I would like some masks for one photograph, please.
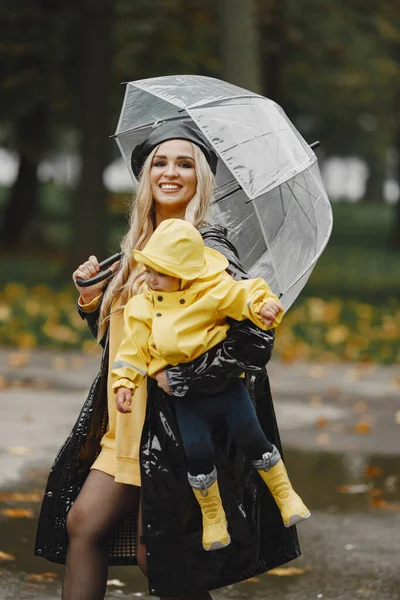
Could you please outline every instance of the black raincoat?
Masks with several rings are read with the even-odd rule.
[[[201,513],[187,480],[187,468],[170,396],[164,393],[154,380],[149,378],[147,410],[141,441],[141,491],[144,539],[147,549],[147,563],[150,594],[161,596],[180,596],[202,590],[210,590],[240,581],[292,560],[300,554],[296,530],[284,528],[279,511],[267,488],[249,461],[237,447],[223,427],[215,434],[216,463],[221,494],[229,525],[232,542],[227,548],[211,552],[204,551],[201,542]],[[56,458],[49,475],[38,526],[35,553],[53,562],[64,563],[68,542],[65,525],[67,512],[76,498],[100,449],[100,441],[107,428],[107,404],[108,338],[106,334],[100,369],[76,423]],[[233,324],[225,340],[192,362],[167,369],[168,382],[174,395],[182,396],[197,389],[214,393],[245,370],[247,386],[268,439],[281,450],[279,437],[265,365],[271,354],[274,336],[270,330],[266,332],[247,321]],[[110,565],[135,565],[137,513],[119,524],[107,540]],[[231,274],[237,279],[248,277],[240,265],[236,251],[227,239],[225,230],[218,226],[207,226],[200,229],[206,245],[220,251],[229,259]],[[88,314],[80,311],[95,334],[98,311]]]

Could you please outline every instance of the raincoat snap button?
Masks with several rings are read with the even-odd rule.
[[[163,297],[162,296],[158,296],[157,299],[158,301],[162,301],[163,299]]]
[[[42,553],[42,549],[38,549],[37,552],[37,554],[41,554]]]
[[[147,524],[147,529],[150,530],[151,530],[151,524]]]
[[[50,490],[48,493],[47,491],[47,496],[50,497],[52,497],[53,494]]]
[[[156,316],[159,317],[161,316],[161,313],[156,313]]]
[[[183,389],[182,386],[178,386],[177,385],[176,390],[178,393],[182,392]]]
[[[185,300],[184,299],[180,299],[179,302],[180,304],[184,304],[185,302]]]

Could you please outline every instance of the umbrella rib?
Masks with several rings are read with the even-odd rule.
[[[245,95],[235,95],[228,97],[222,97],[216,98],[212,100],[200,101],[189,106],[186,108],[189,110],[200,108],[207,108],[212,107],[213,104],[217,104],[222,102],[226,100],[230,101],[243,99],[252,98],[263,99],[263,97],[257,94],[252,93]],[[233,105],[228,105],[231,106]]]
[[[309,270],[312,271],[312,270],[325,248],[329,240],[332,229],[332,210],[331,206],[329,202],[327,202],[327,206],[330,217],[329,226],[325,238],[324,242],[319,249],[318,253],[314,257],[314,258],[308,266],[297,278],[290,286],[285,292],[285,293],[292,289],[298,282]],[[312,173],[312,175],[315,180],[315,177]],[[319,202],[320,200],[318,197],[317,199]]]
[[[311,227],[314,231],[316,230],[316,226],[312,223],[306,212],[304,210],[300,203],[298,202],[295,194],[291,187],[290,188],[289,182],[284,183],[286,184],[282,184],[287,186],[297,205],[309,223]],[[304,188],[300,188],[306,191]]]
[[[239,143],[230,146],[224,149],[223,153],[224,152],[230,151],[231,149],[241,145],[244,145],[248,143],[252,142],[257,139],[271,135],[278,132],[285,131],[288,129],[286,128],[281,128],[283,129],[278,129],[270,132],[266,132],[259,135],[256,135],[255,137],[244,140]]]
[[[273,253],[270,252],[270,247],[267,236],[266,235],[264,227],[262,223],[257,205],[254,203],[253,205],[255,213],[257,217],[260,227],[264,240],[266,247],[266,251],[270,253],[270,258],[274,271],[277,281],[280,292],[281,294],[282,288],[282,283],[280,279],[279,274],[274,261]]]
[[[297,186],[301,188],[304,192],[305,191],[313,198],[318,202],[320,201],[320,197],[315,195],[309,191],[309,190],[306,183],[305,184],[306,187],[303,187],[299,182],[295,182]],[[303,179],[304,177],[304,172],[303,172],[299,174],[301,174],[303,175]]]
[[[129,129],[126,129],[122,131],[109,136],[111,139],[119,137],[123,135],[131,133],[135,131],[140,131],[150,126],[154,125],[154,121],[140,126],[136,126]],[[180,117],[172,117],[164,120],[169,122],[173,121],[181,121],[185,120],[184,118]],[[160,120],[163,121],[163,119]]]

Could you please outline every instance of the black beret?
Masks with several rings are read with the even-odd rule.
[[[215,176],[218,159],[217,155],[210,145],[208,141],[197,127],[184,121],[172,121],[165,122],[155,127],[144,141],[137,145],[133,150],[131,157],[131,165],[134,176],[138,179],[142,168],[145,161],[154,148],[166,141],[173,139],[180,139],[187,140],[197,145],[203,153],[214,175]]]

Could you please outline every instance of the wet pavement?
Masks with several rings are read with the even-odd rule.
[[[298,568],[292,575],[266,574],[252,580],[212,592],[214,600],[262,598],[268,600],[307,600],[315,598],[326,600],[400,600],[400,418],[400,370],[398,366],[378,367],[363,365],[326,365],[298,363],[289,366],[273,361],[269,370],[289,473],[295,486],[312,511],[312,518],[298,527],[303,555],[286,567]],[[33,556],[32,551],[40,502],[35,501],[42,493],[51,461],[75,420],[85,397],[85,392],[98,366],[98,356],[39,352],[29,355],[0,350],[0,600],[59,600],[63,568]],[[110,568],[107,599],[147,596],[146,581],[137,567]],[[25,509],[33,513],[20,518],[10,516],[9,509]],[[2,552],[14,556],[12,560],[3,560]],[[21,497],[17,500],[16,493],[34,495]],[[5,493],[15,494],[9,499]]]

